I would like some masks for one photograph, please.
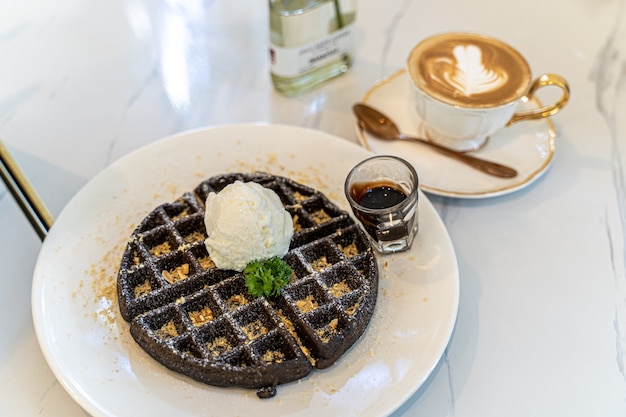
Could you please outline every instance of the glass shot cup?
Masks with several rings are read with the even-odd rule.
[[[362,224],[376,250],[383,254],[398,252],[410,249],[418,229],[418,176],[412,165],[403,159],[393,156],[382,155],[369,158],[356,165],[347,176],[343,190],[355,216]]]

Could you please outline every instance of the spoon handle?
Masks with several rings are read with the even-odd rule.
[[[517,176],[517,171],[510,167],[498,163],[475,157],[466,153],[462,153],[426,140],[421,138],[409,136],[403,134],[400,139],[418,142],[430,146],[441,153],[475,168],[481,171],[494,176],[505,178],[511,178]]]

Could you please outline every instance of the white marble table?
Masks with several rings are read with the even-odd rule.
[[[460,270],[461,294],[457,323],[449,347],[427,382],[393,416],[626,416],[626,171],[626,0],[502,2],[491,0],[421,2],[413,0],[359,1],[357,61],[350,73],[300,98],[285,98],[271,89],[266,63],[267,5],[262,1],[153,1],[123,0],[103,2],[65,0],[2,2],[0,20],[0,136],[56,217],[81,186],[115,160],[137,148],[174,133],[207,126],[254,122],[282,123],[314,128],[357,142],[350,106],[380,79],[401,68],[411,45],[431,33],[453,30],[479,31],[503,38],[525,52],[535,73],[556,71],[571,82],[572,101],[554,120],[557,133],[557,157],[548,174],[525,189],[502,197],[473,200],[431,196],[455,246]],[[86,414],[61,387],[42,356],[33,328],[30,303],[31,279],[41,242],[5,188],[0,186],[0,257],[1,273],[0,314],[4,321],[0,345],[0,416],[81,416]]]

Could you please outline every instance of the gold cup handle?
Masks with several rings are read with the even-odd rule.
[[[534,80],[528,92],[523,99],[530,100],[538,89],[545,86],[556,86],[562,89],[562,95],[555,103],[535,109],[527,111],[515,113],[507,125],[508,126],[521,121],[534,120],[552,116],[557,113],[566,105],[569,100],[570,92],[569,86],[566,80],[561,76],[554,74],[544,74]]]

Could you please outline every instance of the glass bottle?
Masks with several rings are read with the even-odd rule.
[[[354,25],[356,14],[356,0],[269,0],[270,16],[270,65],[272,82],[277,90],[289,96],[294,96],[309,90],[326,81],[347,72],[352,65],[354,45]]]

